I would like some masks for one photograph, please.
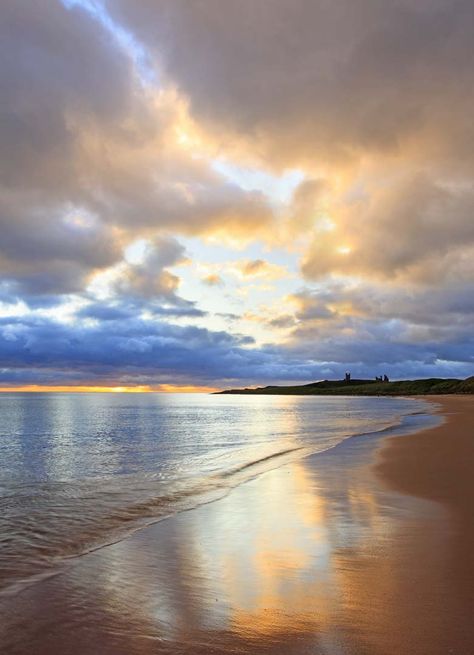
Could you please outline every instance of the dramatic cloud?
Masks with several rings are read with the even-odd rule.
[[[147,84],[141,79],[131,52],[121,46],[118,36],[107,31],[95,17],[78,6],[69,10],[56,0],[43,0],[33,5],[23,0],[13,0],[2,5],[0,90],[3,97],[0,127],[2,158],[0,173],[0,216],[2,269],[28,291],[72,292],[82,289],[89,274],[120,260],[122,246],[140,231],[146,235],[164,229],[192,233],[233,231],[244,235],[259,231],[272,217],[262,193],[245,192],[221,178],[204,159],[197,159],[180,144],[179,131],[186,120],[184,104],[173,91]]]
[[[348,365],[359,375],[380,374],[382,366],[391,376],[471,374],[474,263],[473,3],[467,0],[434,0],[379,2],[372,0],[204,0],[196,3],[183,0],[4,0],[0,28],[0,322],[0,384],[12,384],[216,384],[303,380],[341,375]]]
[[[290,347],[265,347],[257,350],[251,347],[251,339],[190,327],[179,327],[150,320],[142,320],[131,317],[112,317],[108,315],[97,325],[64,325],[48,319],[4,319],[0,321],[2,365],[0,372],[0,383],[12,382],[24,384],[35,384],[42,380],[50,384],[79,384],[124,386],[134,384],[155,386],[164,383],[187,384],[191,379],[194,384],[203,385],[282,381],[299,381],[342,375],[348,362],[357,374],[370,375],[382,365],[393,375],[403,375],[403,371],[416,375],[430,375],[437,371],[443,373],[451,371],[467,376],[468,364],[460,361],[463,351],[474,344],[470,334],[454,342],[441,344],[426,340],[418,344],[394,339],[387,345],[388,329],[380,325],[371,330],[369,340],[367,328],[356,335],[341,332],[323,341],[304,342]]]
[[[128,384],[132,381],[142,384],[158,384],[172,380],[184,383],[190,379],[197,383],[205,384],[216,381],[250,379],[261,376],[268,380],[277,374],[293,379],[303,377],[284,358],[246,348],[253,341],[247,337],[233,337],[223,332],[215,332],[189,327],[184,328],[155,322],[120,317],[114,319],[109,316],[107,320],[95,326],[65,325],[46,319],[0,320],[0,332],[2,336],[2,363],[4,380],[10,375],[26,384],[37,381],[37,374],[31,375],[32,371],[42,370],[50,381],[57,372],[59,379],[72,382]],[[302,370],[309,375],[311,369],[307,366]],[[245,378],[241,375],[245,368]]]
[[[191,101],[192,111],[210,127],[231,130],[239,140],[245,139],[255,153],[266,147],[285,166],[294,159],[320,167],[326,158],[347,160],[368,153],[399,153],[403,147],[414,151],[424,160],[426,156],[447,157],[456,165],[473,158],[468,142],[473,137],[471,120],[474,98],[471,88],[474,47],[472,38],[473,4],[467,0],[422,0],[416,3],[401,0],[381,4],[370,0],[297,0],[290,5],[286,0],[258,2],[251,0],[208,0],[201,2],[146,0],[136,3],[125,0],[107,2],[108,9],[129,27],[151,50],[161,71],[178,84]]]

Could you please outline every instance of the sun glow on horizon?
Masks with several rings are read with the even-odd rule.
[[[41,393],[146,393],[211,393],[218,390],[218,388],[205,386],[163,384],[155,386],[147,385],[123,386],[89,385],[39,385],[32,384],[28,385],[23,385],[7,387],[4,386],[0,387],[0,393],[13,393],[18,392]]]

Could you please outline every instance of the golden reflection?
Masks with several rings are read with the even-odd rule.
[[[301,458],[293,435],[298,433],[298,412],[294,411],[294,397],[248,399],[253,408],[244,427],[255,437],[255,466],[232,477],[219,500],[201,505],[96,554],[92,586],[110,619],[119,625],[133,617],[141,634],[171,641],[191,641],[202,635],[204,640],[232,639],[234,643],[255,646],[255,652],[271,652],[271,643],[291,644],[294,639],[299,639],[325,653],[347,652],[341,647],[341,632],[348,626],[358,625],[368,632],[374,632],[373,626],[385,624],[388,634],[391,619],[383,598],[399,594],[398,570],[404,566],[403,534],[400,541],[400,523],[395,522],[385,492],[375,485],[365,458],[358,459],[361,447],[346,446],[337,453]],[[272,450],[291,450],[276,460],[259,460],[274,429],[273,420],[278,420],[281,437]],[[397,557],[387,546],[397,542]]]
[[[132,619],[137,623],[134,630],[154,638],[192,642],[199,634],[207,644],[222,639],[257,649],[244,652],[272,652],[272,643],[291,644],[296,639],[304,639],[308,647],[317,647],[321,653],[364,652],[351,626],[358,625],[377,645],[379,625],[396,640],[398,635],[391,625],[411,624],[416,629],[416,594],[413,603],[397,603],[399,615],[394,623],[391,599],[410,597],[410,590],[400,588],[399,571],[424,555],[403,550],[414,527],[396,521],[386,501],[386,493],[377,488],[367,466],[354,465],[354,455],[348,468],[347,452],[339,459],[335,456],[295,460],[263,473],[232,489],[221,499],[177,516],[97,554],[91,584],[109,618],[120,625]],[[289,432],[295,425],[295,413],[288,411],[285,418]],[[255,413],[271,432],[263,407]],[[350,640],[353,650],[345,650],[344,638]],[[280,399],[291,410],[292,399]],[[427,528],[416,523],[415,529],[424,533]]]
[[[214,598],[224,595],[229,611],[228,621],[233,631],[248,634],[252,630],[267,634],[290,630],[295,623],[306,622],[312,617],[313,624],[316,615],[319,624],[323,617],[322,609],[316,610],[319,600],[322,608],[322,595],[327,587],[330,545],[328,532],[324,520],[325,512],[323,499],[319,496],[303,462],[293,462],[285,466],[268,472],[254,482],[237,488],[226,498],[201,510],[206,516],[206,520],[192,521],[193,562],[201,569],[200,577],[206,580],[209,587],[202,600],[206,605],[206,613],[214,613]],[[218,540],[209,539],[208,534],[219,534]]]

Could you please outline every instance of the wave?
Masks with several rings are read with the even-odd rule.
[[[186,484],[175,482],[175,488],[170,491],[159,493],[163,484],[156,480],[141,485],[138,495],[147,492],[147,497],[137,500],[133,476],[127,479],[125,484],[119,479],[107,480],[105,489],[95,480],[77,484],[61,482],[42,486],[40,491],[33,485],[18,485],[19,494],[15,497],[12,493],[2,498],[5,510],[15,499],[21,505],[22,521],[12,521],[10,527],[2,517],[2,533],[13,533],[15,522],[21,526],[21,533],[3,548],[3,557],[9,566],[0,571],[4,578],[14,575],[0,591],[0,596],[16,595],[31,585],[45,580],[61,572],[63,563],[94,552],[123,540],[136,532],[178,513],[212,502],[226,495],[236,486],[281,463],[282,459],[304,450],[301,446],[284,449],[250,461],[220,473]],[[12,564],[21,559],[24,566],[17,571],[17,578]],[[28,499],[34,509],[34,519],[29,521]],[[43,521],[36,513],[43,497]],[[48,492],[54,499],[54,503],[48,503]],[[110,488],[110,484],[119,485],[113,492]],[[27,572],[29,562],[34,570]],[[90,486],[98,487],[92,492]]]
[[[300,446],[296,447],[290,448],[274,453],[268,455],[249,462],[229,470],[229,471],[219,474],[219,476],[223,478],[227,478],[250,469],[259,465],[281,457],[285,455],[299,451],[304,451],[309,449],[304,447]]]
[[[340,434],[340,440],[323,448],[317,443],[306,446],[293,446],[260,456],[206,477],[170,482],[131,476],[115,476],[109,479],[93,479],[77,483],[55,482],[50,485],[31,486],[31,493],[27,491],[30,485],[19,485],[23,491],[17,496],[21,509],[20,535],[16,542],[11,539],[10,548],[13,557],[6,568],[6,585],[0,592],[0,597],[21,593],[25,588],[61,573],[65,565],[70,566],[76,559],[121,541],[136,532],[179,513],[213,502],[227,495],[235,487],[251,480],[265,472],[294,460],[321,453],[326,453],[354,438],[380,435],[398,429],[409,414],[405,414],[381,428],[359,433]],[[11,526],[6,525],[3,517],[1,533],[7,534],[18,527],[14,511]],[[23,561],[24,565],[15,571],[10,562]],[[9,494],[1,500],[15,503],[15,497]],[[416,411],[412,415],[427,413]],[[31,513],[27,502],[31,502]]]

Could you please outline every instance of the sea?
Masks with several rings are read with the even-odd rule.
[[[2,393],[0,397],[0,595],[17,594],[28,586],[60,572],[78,557],[122,540],[139,530],[173,515],[219,499],[257,476],[291,461],[333,449],[348,439],[377,438],[386,433],[398,434],[422,427],[432,419],[430,404],[421,399],[305,396],[251,396],[196,394],[109,393],[74,394],[64,393]]]

